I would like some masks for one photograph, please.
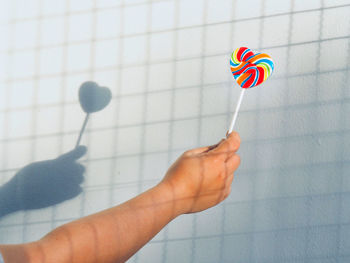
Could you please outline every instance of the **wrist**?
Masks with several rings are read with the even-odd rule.
[[[191,204],[190,200],[188,199],[184,193],[183,189],[180,188],[179,185],[175,185],[173,182],[167,181],[162,181],[155,187],[161,194],[163,198],[163,199],[171,208],[172,209],[174,218],[181,215],[186,213],[189,211]]]

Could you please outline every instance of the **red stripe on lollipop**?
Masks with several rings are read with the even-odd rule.
[[[243,88],[248,88],[253,84],[257,74],[257,71],[253,68],[251,68],[247,70],[243,75],[247,80],[246,81],[242,87]]]
[[[251,51],[249,51],[245,54],[244,55],[242,59],[242,61],[247,61],[250,57],[254,56],[254,53]]]
[[[244,51],[248,49],[246,47],[242,47],[238,50],[237,54],[237,58],[239,62],[242,62],[242,58],[241,57]]]
[[[256,84],[257,85],[261,84],[264,80],[264,73],[265,75],[264,70],[262,67],[257,66],[257,69],[259,73],[259,77]]]

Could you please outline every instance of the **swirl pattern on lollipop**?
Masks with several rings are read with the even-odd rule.
[[[269,55],[262,53],[258,53],[254,54],[249,48],[245,47],[240,47],[235,50],[232,54],[230,61],[231,71],[238,84],[243,88],[251,88],[255,86],[259,85],[265,81],[272,73],[274,69],[274,64],[272,59]]]

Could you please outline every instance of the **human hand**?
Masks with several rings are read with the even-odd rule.
[[[223,139],[216,145],[193,149],[185,152],[179,158],[169,169],[166,175],[160,184],[168,187],[169,191],[173,191],[175,209],[180,214],[198,212],[209,208],[216,205],[222,201],[230,194],[231,186],[234,176],[234,172],[238,167],[240,163],[240,157],[236,153],[240,145],[240,138],[237,132],[230,133],[227,139]]]
[[[77,160],[85,154],[87,150],[85,146],[79,146],[73,150],[60,156],[55,159],[31,163],[20,170],[5,186],[13,192],[13,205],[19,210],[37,209],[46,207],[57,204],[75,197],[82,192],[80,185],[84,179],[83,174],[85,170],[84,166],[78,163]]]

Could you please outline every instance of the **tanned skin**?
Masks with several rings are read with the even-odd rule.
[[[98,262],[111,263],[125,262],[159,232],[165,226],[175,218],[182,214],[200,212],[218,204],[230,194],[232,181],[234,177],[234,173],[240,163],[240,158],[236,153],[240,145],[240,139],[238,133],[232,132],[227,138],[222,140],[216,145],[193,149],[185,152],[178,159],[169,169],[161,182],[151,189],[120,205],[80,219],[69,223],[57,228],[38,241],[25,244],[13,245],[0,245],[0,250],[6,263],[94,263]]]

